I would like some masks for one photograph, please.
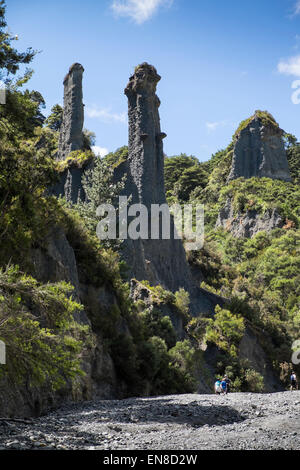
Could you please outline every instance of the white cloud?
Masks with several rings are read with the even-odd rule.
[[[169,7],[173,4],[173,0],[113,0],[112,4],[112,8],[114,12],[117,16],[122,16],[129,17],[134,20],[137,24],[141,24],[148,20],[157,12],[159,8],[164,7]]]
[[[298,77],[300,77],[300,55],[296,56],[291,57],[285,61],[283,60],[279,62],[277,68],[278,72],[283,74],[290,75]],[[300,1],[299,3],[299,9],[300,7]]]
[[[109,153],[108,149],[107,148],[103,148],[98,146],[92,146],[92,150],[95,154],[97,156],[103,157]]]
[[[225,120],[221,121],[211,122],[206,122],[205,125],[207,129],[209,132],[213,132],[217,130],[217,128],[226,126],[229,123]]]
[[[127,113],[112,113],[109,109],[103,108],[98,108],[94,106],[95,107],[87,107],[85,108],[85,112],[86,116],[92,119],[99,119],[103,122],[109,123],[113,122],[117,122],[126,123],[127,119]]]
[[[297,0],[294,7],[294,15],[299,15],[300,13],[300,0]]]

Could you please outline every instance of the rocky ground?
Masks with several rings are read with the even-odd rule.
[[[227,396],[201,395],[185,395],[115,401],[100,401],[66,406],[46,416],[37,419],[20,421],[0,420],[0,450],[19,449],[32,449],[135,450],[192,450],[215,449],[273,449],[300,450],[300,391],[272,394],[231,394]]]

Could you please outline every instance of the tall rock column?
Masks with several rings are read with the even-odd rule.
[[[82,81],[84,69],[82,65],[77,62],[70,67],[69,71],[64,80],[64,105],[62,127],[61,125],[59,144],[58,159],[63,160],[69,155],[69,153],[75,150],[79,150],[83,148],[83,135],[84,111],[82,85]]]
[[[142,204],[148,208],[148,222],[150,233],[151,204],[166,204],[164,185],[164,160],[162,139],[167,135],[162,133],[160,127],[159,108],[160,102],[156,94],[156,87],[161,77],[153,66],[144,63],[137,67],[124,92],[128,98],[129,134],[129,154],[127,162],[127,184],[125,189],[126,195],[132,197],[130,204]],[[127,240],[124,247],[125,257],[131,270],[131,276],[141,280],[148,280],[152,285],[161,284],[164,288],[175,291],[181,287],[187,288],[189,276],[184,250],[181,240],[175,239],[171,228],[171,240],[151,240],[149,232],[149,239]],[[171,223],[173,229],[173,219]]]
[[[134,197],[135,202],[141,203],[149,207],[153,204],[159,204],[166,203],[164,184],[164,168],[163,141],[167,134],[161,133],[159,111],[160,101],[156,94],[156,87],[161,78],[153,66],[144,63],[137,67],[135,73],[131,78],[125,90],[128,100],[129,112],[128,110],[129,122],[129,156],[128,160],[130,168],[131,188],[135,194]]]
[[[63,119],[60,132],[59,147],[57,157],[58,160],[65,160],[72,151],[80,150],[84,149],[83,129],[84,117],[84,111],[82,85],[82,81],[84,69],[81,64],[75,63],[70,67],[69,71],[64,80],[64,100]],[[53,187],[49,189],[50,194],[60,197],[64,197],[70,202],[75,204],[80,200],[84,200],[85,196],[82,184],[82,177],[85,171],[93,166],[92,158],[79,165],[76,161],[69,161],[67,166],[60,174],[59,180]]]
[[[144,63],[137,67],[124,92],[128,98],[129,114],[129,153],[127,163],[127,183],[125,190],[126,196],[132,196],[131,204],[142,204],[147,207],[150,227],[151,204],[166,204],[164,180],[164,164],[163,141],[167,134],[161,132],[159,112],[160,101],[156,94],[157,84],[161,78],[154,67],[146,63]],[[147,280],[153,285],[161,284],[165,289],[175,292],[181,287],[190,293],[192,311],[196,314],[202,312],[213,312],[214,300],[208,298],[204,291],[195,287],[187,262],[182,240],[174,237],[174,222],[171,216],[170,239],[163,239],[160,226],[159,239],[140,239],[136,240],[128,239],[124,244],[124,256],[130,269],[130,276],[140,281]]]

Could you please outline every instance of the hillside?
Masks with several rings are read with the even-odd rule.
[[[32,71],[27,71],[21,79],[15,76],[22,65],[30,64],[36,52],[30,49],[21,54],[13,47],[12,38],[5,31],[5,9],[1,1],[1,37],[6,46],[0,58],[6,85],[6,105],[0,105],[0,339],[6,346],[6,364],[0,364],[0,416],[38,416],[64,403],[100,399],[122,399],[130,397],[212,392],[215,378],[227,374],[231,380],[233,392],[273,392],[287,388],[291,367],[292,343],[299,339],[300,313],[299,195],[300,145],[293,136],[282,131],[270,113],[258,111],[240,125],[228,146],[201,164],[195,156],[164,157],[163,140],[167,135],[160,129],[159,104],[156,89],[160,77],[154,67],[146,63],[137,66],[125,89],[129,112],[129,144],[101,159],[93,155],[93,134],[83,129],[82,65],[74,63],[64,79],[64,109],[56,104],[47,119],[43,115],[44,99],[38,91],[28,90]],[[205,204],[205,245],[200,251],[184,251],[184,241],[175,238],[163,239],[99,240],[95,232],[99,222],[95,209],[101,204],[116,204],[117,196],[126,194],[135,204]]]

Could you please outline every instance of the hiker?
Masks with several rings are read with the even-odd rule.
[[[222,391],[223,394],[227,394],[227,383],[225,377],[224,377],[221,383]]]
[[[227,377],[229,376],[225,375],[224,378],[227,384],[226,394],[227,392],[228,394],[230,390],[231,380]]]
[[[220,395],[222,392],[222,388],[220,379],[219,381],[218,379],[215,383],[215,394],[216,394]]]
[[[298,390],[297,376],[296,375],[294,371],[292,371],[290,379],[291,379],[291,385],[290,390],[292,391],[293,389]]]

